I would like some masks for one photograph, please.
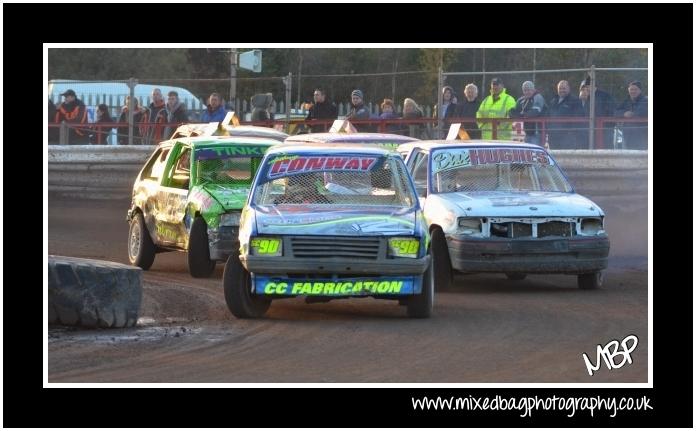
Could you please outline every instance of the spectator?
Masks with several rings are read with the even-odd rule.
[[[549,105],[549,116],[553,118],[566,117],[579,117],[583,116],[583,112],[582,107],[578,98],[570,94],[570,87],[568,81],[562,80],[557,85],[557,94],[551,101]],[[554,122],[549,124],[549,140],[551,149],[578,149],[578,135],[577,131],[583,127],[583,123],[560,123]]]
[[[61,123],[64,121],[72,125],[80,125],[76,127],[69,128],[68,144],[89,144],[87,120],[87,113],[86,108],[83,102],[76,98],[76,93],[71,89],[69,89],[60,95],[66,99],[56,108],[55,123]]]
[[[133,144],[138,145],[142,144],[142,137],[146,127],[142,124],[147,118],[147,111],[139,106],[138,98],[133,98]],[[118,123],[126,123],[126,126],[119,127],[117,130],[118,138],[118,143],[121,145],[129,145],[129,129],[128,125],[129,117],[129,106],[130,96],[125,97],[125,106],[122,108]]]
[[[491,94],[483,100],[476,115],[477,118],[508,118],[510,110],[517,106],[514,98],[507,94],[503,81],[499,78],[492,78],[490,85]],[[511,122],[501,122],[497,124],[497,139],[504,140],[512,140],[512,126]],[[479,122],[479,126],[482,132],[483,139],[493,139],[492,122]]]
[[[346,116],[346,120],[365,120],[370,119],[370,112],[368,108],[364,106],[363,101],[363,92],[358,89],[352,91],[351,96],[351,100],[352,108],[348,115]],[[366,132],[370,130],[369,125],[362,124],[364,125],[354,125],[356,130]]]
[[[399,118],[395,112],[396,110],[393,102],[391,99],[385,98],[380,106],[382,112],[379,117],[382,120],[390,120]],[[389,124],[385,127],[388,133],[396,133],[399,129],[399,125],[395,124]]]
[[[595,87],[595,96],[596,100],[595,113],[595,118],[604,117],[610,117],[614,116],[615,104],[610,94]],[[590,95],[591,87],[591,79],[589,76],[580,83],[579,97],[583,112],[585,117],[589,117],[590,113],[591,99]],[[602,131],[603,143],[605,148],[613,143],[613,135],[614,123],[604,122]],[[581,144],[588,143],[587,147],[582,145],[583,148],[589,148],[589,123],[587,127],[588,132],[582,131],[579,135]]]
[[[525,81],[522,85],[523,96],[518,99],[515,107],[510,112],[511,118],[524,118],[525,142],[542,146],[540,138],[541,131],[538,127],[538,123],[534,121],[526,121],[529,119],[545,115],[547,110],[544,98],[535,88],[534,82],[529,81]]]
[[[201,117],[201,122],[218,122],[223,121],[227,113],[227,112],[222,103],[222,99],[219,93],[213,92],[209,97],[207,108],[203,113]]]
[[[105,104],[100,104],[97,108],[96,113],[97,119],[93,127],[93,131],[90,137],[90,143],[99,145],[108,144],[108,138],[112,131],[113,127],[100,125],[100,123],[113,123],[114,121],[110,115],[108,106]]]
[[[478,98],[478,89],[476,85],[472,83],[466,85],[464,92],[464,99],[462,103],[458,103],[455,111],[455,117],[462,118],[475,119],[477,116],[477,111],[479,110],[480,102]],[[476,122],[465,122],[462,124],[471,139],[481,139],[481,132]]]
[[[456,95],[452,95],[451,102],[453,105],[457,105],[458,103],[458,99]]]
[[[454,93],[454,89],[450,86],[444,86],[442,89],[443,104],[439,107],[436,104],[434,107],[433,118],[442,119],[451,118],[455,116],[456,106],[452,100]],[[446,135],[450,124],[452,124],[448,121],[444,121],[444,127],[443,134]]]
[[[423,111],[414,100],[410,98],[405,98],[403,105],[403,119],[418,119],[423,118]],[[424,131],[422,122],[408,125],[408,130],[401,132],[407,135],[413,137],[420,139],[428,139]]]
[[[262,94],[257,94],[252,96],[251,101],[252,108],[251,121],[256,122],[261,121],[272,120],[273,116],[270,111],[270,109],[273,103],[272,93],[266,93]]]
[[[49,144],[59,144],[59,127],[48,127],[48,140]],[[49,97],[48,102],[48,121],[49,125],[55,124],[57,110],[55,105]]]
[[[629,97],[622,102],[617,108],[615,114],[616,117],[632,118],[648,118],[648,98],[642,95],[642,85],[640,81],[632,81],[628,87]],[[623,130],[624,148],[631,149],[647,150],[648,146],[647,122],[643,123],[624,123]]]
[[[167,102],[165,109],[161,114],[163,117],[165,123],[176,123],[176,127],[166,126],[164,130],[163,136],[164,140],[171,136],[173,132],[180,124],[188,122],[189,120],[186,108],[179,100],[178,93],[175,91],[169,91]]]
[[[166,105],[161,90],[158,88],[153,88],[151,95],[152,100],[147,110],[147,115],[144,122],[149,124],[144,126],[143,144],[158,144],[163,138],[164,124],[166,121]]]
[[[338,116],[338,110],[336,104],[326,99],[326,94],[323,88],[317,87],[313,92],[314,103],[310,108],[306,120],[335,120]],[[321,131],[326,132],[332,124],[325,124],[323,125],[317,125],[313,127],[313,130],[318,132]]]

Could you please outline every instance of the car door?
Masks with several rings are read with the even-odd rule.
[[[414,152],[409,159],[408,169],[413,179],[422,209],[425,208],[428,187],[427,165],[428,167],[428,155],[427,151],[420,149],[414,149]]]
[[[191,157],[191,148],[187,145],[176,143],[172,150],[168,161],[165,167],[163,177],[157,195],[157,204],[158,208],[155,219],[158,242],[166,247],[185,248],[188,240],[188,233],[184,221],[190,183]]]
[[[158,207],[158,195],[162,178],[168,157],[171,150],[171,146],[164,145],[156,150],[146,164],[138,178],[135,188],[133,197],[134,205],[142,210],[146,226],[154,242],[159,245],[156,222]]]

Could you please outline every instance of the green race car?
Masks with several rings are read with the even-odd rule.
[[[193,277],[207,277],[211,275],[217,261],[225,261],[228,255],[239,248],[238,233],[240,214],[249,193],[251,182],[264,154],[268,148],[279,143],[275,139],[238,136],[204,136],[172,139],[159,144],[138,175],[133,188],[132,203],[127,215],[130,226],[128,241],[128,255],[131,263],[147,271],[153,263],[156,253],[166,251],[187,251],[189,271]]]

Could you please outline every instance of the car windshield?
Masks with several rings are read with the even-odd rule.
[[[525,148],[517,149],[505,147],[501,148],[446,148],[434,150],[431,157],[431,172],[432,188],[435,193],[491,191],[528,191],[571,192],[572,188],[563,175],[558,167],[545,151]]]
[[[210,183],[214,184],[245,185],[249,186],[256,170],[258,167],[262,158],[261,151],[258,151],[259,155],[255,157],[248,157],[249,152],[240,151],[240,148],[216,148],[212,149],[206,148],[197,150],[195,158],[196,168],[196,180],[195,185],[201,185]]]
[[[413,207],[417,199],[408,177],[402,160],[397,156],[379,156],[364,154],[349,154],[332,156],[283,154],[274,156],[268,159],[259,176],[257,188],[252,203],[259,205],[299,204],[381,206]]]

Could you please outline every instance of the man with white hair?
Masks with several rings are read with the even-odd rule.
[[[454,115],[456,118],[475,119],[480,105],[480,101],[478,98],[478,89],[476,85],[471,82],[464,87],[464,99],[456,105],[456,111]],[[481,139],[481,132],[476,122],[474,120],[469,122],[463,122],[462,125],[465,129],[471,139]]]
[[[542,95],[536,90],[533,82],[529,81],[525,81],[522,85],[523,96],[518,99],[515,107],[510,112],[511,118],[532,118],[541,116],[546,113],[546,104]],[[540,138],[540,131],[537,126],[537,122],[524,120],[525,142],[534,144],[541,145]]]

